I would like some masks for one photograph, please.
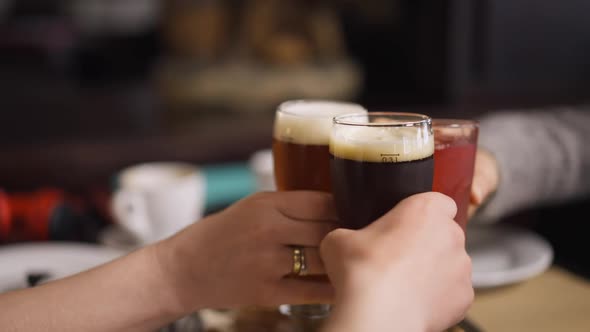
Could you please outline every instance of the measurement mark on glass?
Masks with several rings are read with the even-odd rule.
[[[399,154],[387,154],[381,153],[383,154],[380,154],[382,161],[382,162],[386,163],[386,162],[390,163],[394,163],[398,162],[398,160]]]

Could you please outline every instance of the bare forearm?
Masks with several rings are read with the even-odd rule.
[[[107,264],[71,277],[46,284],[35,288],[17,291],[0,295],[0,325],[3,331],[58,331],[62,332],[73,331],[153,331],[182,314],[165,279],[161,276],[151,247],[136,252]]]

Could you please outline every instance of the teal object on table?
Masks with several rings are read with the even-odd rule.
[[[206,194],[205,213],[211,212],[225,207],[255,192],[257,188],[256,179],[247,162],[241,163],[231,163],[202,166],[206,180]]]

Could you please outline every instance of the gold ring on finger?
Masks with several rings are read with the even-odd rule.
[[[307,266],[306,261],[305,252],[303,247],[293,247],[293,263],[292,274],[298,276],[303,276],[307,275]]]

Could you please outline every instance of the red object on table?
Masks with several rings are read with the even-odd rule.
[[[10,218],[11,214],[10,207],[8,200],[8,197],[4,191],[0,190],[0,242],[5,235],[10,233],[11,227],[11,223]]]
[[[65,200],[65,193],[59,189],[47,188],[30,193],[24,193],[10,194],[0,191],[0,241],[4,242],[25,241],[23,240],[41,241],[49,239],[49,229],[53,213]]]

